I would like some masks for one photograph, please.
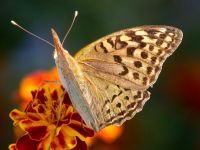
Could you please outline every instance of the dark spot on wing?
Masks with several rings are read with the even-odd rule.
[[[104,51],[104,53],[108,53],[107,49],[104,47],[103,42],[102,43],[101,41],[100,46]]]
[[[117,55],[113,55],[114,61],[119,63],[123,62],[122,61],[121,57]]]
[[[162,52],[161,48],[160,50],[159,48],[158,51],[157,55],[160,55]]]
[[[126,35],[130,37],[131,37],[135,36],[135,32],[131,30],[130,30],[126,32]]]
[[[122,92],[121,90],[118,94],[119,97],[122,93]]]
[[[112,101],[110,102],[113,102],[116,97],[118,96],[116,94],[112,96]]]
[[[158,39],[156,42],[157,47],[158,46],[161,46],[162,45],[164,41],[162,39]]]
[[[152,39],[157,39],[158,38],[155,34],[160,31],[153,29],[147,29],[149,30],[145,30],[148,34],[148,36]]]
[[[151,59],[151,63],[154,64],[156,63],[156,60],[157,58],[153,56]]]
[[[145,44],[147,43],[141,42],[139,46],[139,48],[143,48],[147,45]]]
[[[142,53],[141,51],[141,56],[144,60],[145,59],[149,56],[148,55],[147,53],[143,51]]]
[[[142,67],[142,63],[139,61],[135,61],[134,64],[136,68],[138,68]]]
[[[152,67],[148,66],[147,69],[147,74],[151,74],[151,73],[153,69]]]
[[[136,35],[132,37],[132,41],[133,40],[136,42],[140,43],[144,38],[143,37],[139,35]]]
[[[128,109],[133,108],[134,108],[134,107],[136,103],[137,102],[132,102],[134,103],[130,103],[127,107]]]
[[[115,43],[115,47],[116,51],[117,49],[121,49],[127,46],[128,44],[128,43],[120,40],[120,35],[116,37]],[[117,47],[117,42],[120,46],[121,47]]]
[[[136,48],[134,47],[128,47],[127,50],[127,56],[131,56],[130,57],[134,55],[134,52]]]
[[[108,115],[110,113],[110,109],[109,108],[106,112]]]
[[[154,47],[153,45],[149,45],[149,50],[152,51],[153,51]]]
[[[143,85],[147,85],[147,82],[148,78],[147,77],[143,77]]]
[[[129,97],[127,96],[124,97],[125,100],[129,100]]]
[[[121,107],[121,103],[117,103],[116,106],[116,107],[120,108]]]
[[[125,66],[123,66],[123,70],[120,74],[119,72],[119,75],[125,75],[129,72],[127,67]]]
[[[156,72],[160,71],[160,67],[158,66],[155,67],[155,72]]]
[[[135,73],[134,71],[133,76],[135,80],[139,79],[139,75],[136,71]]]
[[[163,33],[159,35],[159,38],[164,39],[166,38],[167,34]]]
[[[112,46],[112,49],[114,47],[114,43],[112,39],[110,38],[108,40],[107,38],[107,42]]]

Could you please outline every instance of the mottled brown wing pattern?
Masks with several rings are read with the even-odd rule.
[[[183,34],[179,29],[167,26],[143,26],[135,28],[127,29],[106,36],[92,43],[84,48],[75,55],[75,59],[78,61],[81,68],[93,91],[96,98],[90,108],[99,124],[99,129],[111,124],[121,124],[125,121],[128,120],[141,110],[144,104],[150,98],[150,93],[147,91],[148,87],[153,85],[156,81],[166,58],[172,54],[181,42]]]
[[[129,120],[134,117],[135,114],[141,111],[146,101],[150,98],[150,94],[148,91],[138,90],[127,89],[123,88],[116,84],[112,84],[112,83],[100,78],[93,76],[93,74],[87,74],[89,73],[85,74],[85,78],[88,82],[88,83],[93,90],[93,94],[95,94],[96,102],[91,104],[91,110],[96,119],[99,126],[98,128],[101,129],[109,125],[119,125],[123,124],[126,120]]]
[[[161,70],[163,62],[165,61],[167,57],[173,53],[180,43],[182,39],[182,32],[178,29],[173,27],[165,26],[143,26],[130,29],[123,30],[112,34],[105,37],[87,46],[80,51],[75,57],[80,63],[88,69],[88,67],[92,68],[94,73],[99,77],[107,78],[110,82],[115,83],[116,79],[120,78],[123,83],[118,85],[127,88],[146,89],[153,84],[156,80]]]

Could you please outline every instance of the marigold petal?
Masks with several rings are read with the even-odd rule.
[[[58,135],[59,136],[56,136],[51,144],[51,148],[56,150],[69,149],[73,149],[76,145],[77,143],[75,135],[74,137],[71,136],[66,132],[62,129],[61,130]]]
[[[85,142],[80,140],[80,139],[77,138],[77,144],[75,148],[72,150],[88,150],[87,146]]]
[[[12,144],[10,144],[8,148],[10,149],[8,150],[18,150],[16,148],[16,144],[14,143]]]
[[[14,122],[14,124],[22,120],[27,118],[27,117],[24,112],[22,112],[17,109],[13,109],[10,113],[9,116]]]
[[[23,120],[28,119],[32,120],[33,121],[37,121],[41,120],[41,118],[38,114],[34,113],[26,113],[21,111],[17,109],[13,109],[10,113],[9,115],[12,120],[14,120],[14,124],[15,124]]]
[[[67,92],[64,96],[64,98],[63,103],[68,105],[72,105],[71,101]],[[63,92],[64,90],[64,88],[62,87],[60,88],[63,88]]]
[[[48,133],[47,126],[38,126],[34,127],[30,127],[25,130],[28,132],[32,139],[42,140]]]
[[[66,133],[67,131],[68,135],[72,136],[76,136],[78,137],[83,141],[85,141],[85,138],[88,137],[94,136],[94,131],[88,127],[86,126],[80,125],[82,124],[75,121],[74,121],[72,122],[71,123],[67,125],[63,125],[63,128],[62,128]]]
[[[28,132],[31,138],[35,140],[39,140],[43,139],[48,135],[51,130],[55,129],[55,126],[53,125],[49,125],[47,122],[43,121],[33,121],[29,119],[28,119],[21,121],[19,124],[22,129]]]
[[[34,107],[33,109],[37,112],[35,113],[42,113],[40,114],[45,113],[46,113],[46,105],[42,104],[39,104],[35,106]]]
[[[72,106],[66,107],[65,106],[67,105],[63,105],[62,109],[62,113],[63,115],[61,117],[62,123],[65,124],[69,124],[70,120],[71,120],[71,116],[72,116],[74,112],[74,108]]]
[[[54,136],[54,132],[51,132],[49,136],[46,138],[40,141],[40,144],[38,146],[38,150],[49,150],[51,145],[53,134]]]
[[[23,136],[17,140],[16,145],[16,149],[19,150],[36,150],[38,146],[39,142],[40,141],[36,141],[29,138],[31,137],[27,136],[29,135],[27,134]]]
[[[19,125],[20,124],[17,124],[13,127],[15,135],[17,139],[26,134],[27,132],[22,129]]]
[[[72,114],[71,120],[79,121],[80,122],[84,122],[81,117],[76,111],[74,114],[73,112],[73,116]]]

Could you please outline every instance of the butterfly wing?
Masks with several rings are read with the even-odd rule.
[[[85,78],[87,81],[92,90],[96,100],[92,103],[91,104],[90,108],[94,115],[94,118],[96,118],[98,126],[99,127],[95,127],[100,130],[101,129],[109,125],[119,125],[123,124],[126,120],[130,120],[137,113],[141,111],[146,101],[150,98],[150,94],[148,91],[138,90],[126,89],[119,86],[101,78],[98,78],[92,75],[85,74]]]
[[[75,55],[75,59],[80,62],[83,69],[87,71],[92,71],[97,77],[103,78],[112,82],[120,82],[119,86],[120,85],[126,88],[146,89],[153,84],[156,80],[161,70],[163,62],[165,61],[167,57],[173,53],[180,43],[182,39],[182,32],[178,29],[173,27],[165,26],[143,26],[134,28],[127,29],[111,34],[100,39],[87,46],[81,50]]]
[[[156,81],[166,58],[172,54],[181,42],[183,34],[179,29],[167,26],[142,26],[123,30],[104,37],[90,44],[78,52],[75,56],[75,58],[79,64],[89,84],[93,87],[93,91],[98,99],[98,108],[94,106],[90,108],[97,119],[100,113],[104,117],[99,118],[99,126],[103,127],[110,124],[121,124],[126,120],[132,118],[137,111],[142,108],[147,99],[149,99],[150,93],[147,91],[148,87],[153,85]],[[125,101],[125,96],[127,99],[127,95],[129,100]],[[97,100],[93,102],[95,106]],[[109,111],[110,109],[110,114],[106,116]],[[137,97],[139,91],[139,100]],[[116,100],[113,100],[113,96]]]

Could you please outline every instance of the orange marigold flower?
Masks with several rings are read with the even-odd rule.
[[[36,91],[32,92],[34,99],[33,103],[28,106],[27,112],[23,112],[19,110],[15,109],[10,112],[10,118],[14,121],[14,125],[24,131],[22,135],[18,138],[15,144],[11,144],[9,147],[10,150],[50,150],[48,149],[57,150],[67,149],[72,150],[84,150],[88,148],[85,142],[86,137],[90,137],[94,135],[94,131],[85,125],[83,121],[79,115],[73,107],[67,94],[64,95],[63,103],[60,108],[59,102],[62,98],[63,90],[61,87],[57,88],[51,92],[50,90],[50,86],[47,85],[42,87],[42,89],[37,93]]]

